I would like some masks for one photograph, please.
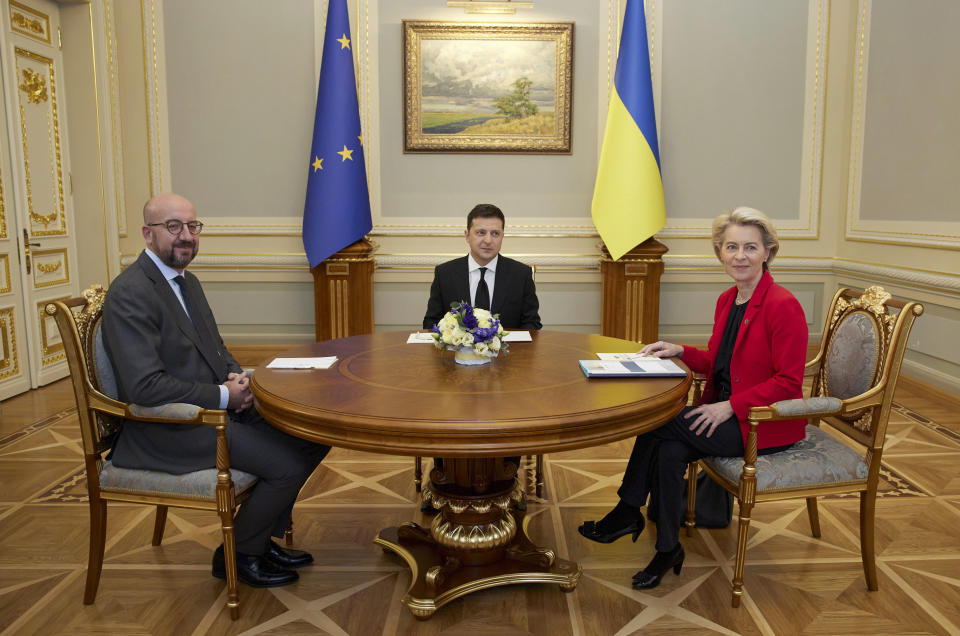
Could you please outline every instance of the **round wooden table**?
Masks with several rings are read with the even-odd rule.
[[[522,495],[516,481],[516,466],[498,459],[506,456],[555,452],[609,443],[650,431],[676,415],[686,403],[692,378],[586,379],[577,360],[594,359],[597,352],[629,352],[638,349],[638,343],[596,335],[542,331],[532,333],[533,341],[512,343],[508,353],[483,366],[456,365],[452,352],[441,352],[429,344],[406,344],[408,333],[391,332],[337,339],[298,347],[282,353],[282,357],[337,356],[339,362],[327,370],[295,370],[257,369],[250,382],[261,414],[274,426],[296,436],[323,443],[377,453],[444,457],[443,468],[432,470],[423,495],[441,510],[428,528],[412,523],[381,531],[375,542],[404,558],[412,570],[412,583],[403,601],[418,618],[426,618],[448,601],[478,589],[513,583],[546,582],[559,584],[566,592],[574,589],[582,571],[578,564],[557,558],[552,550],[535,546],[526,535],[522,513],[510,508]]]

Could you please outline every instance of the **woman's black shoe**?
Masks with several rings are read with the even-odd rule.
[[[616,540],[625,535],[632,534],[632,541],[636,542],[645,525],[644,519],[640,517],[624,527],[608,532],[603,532],[600,527],[601,522],[587,521],[578,527],[578,532],[586,538],[596,542],[608,544]]]
[[[668,552],[662,552],[658,551],[645,569],[638,572],[633,576],[633,589],[646,589],[653,588],[659,585],[665,573],[672,568],[675,574],[679,576],[686,554],[679,543],[676,548]]]

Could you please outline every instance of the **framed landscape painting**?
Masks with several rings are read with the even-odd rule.
[[[404,72],[404,152],[478,152],[569,153],[571,149],[571,131],[573,23],[464,23],[404,20],[403,24]]]

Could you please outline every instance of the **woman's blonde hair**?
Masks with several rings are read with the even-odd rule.
[[[769,218],[762,212],[753,208],[741,206],[729,212],[720,215],[714,220],[712,230],[712,243],[717,258],[721,260],[721,252],[725,232],[730,225],[747,226],[754,226],[759,229],[764,246],[768,251],[768,257],[762,268],[766,270],[768,266],[774,259],[779,249],[779,242],[775,228]]]

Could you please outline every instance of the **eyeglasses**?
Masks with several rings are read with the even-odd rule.
[[[164,226],[171,235],[177,236],[181,233],[184,226],[186,226],[191,235],[198,235],[202,231],[204,223],[196,221],[185,223],[178,220],[168,220],[168,221],[156,223],[148,223],[147,226]]]

